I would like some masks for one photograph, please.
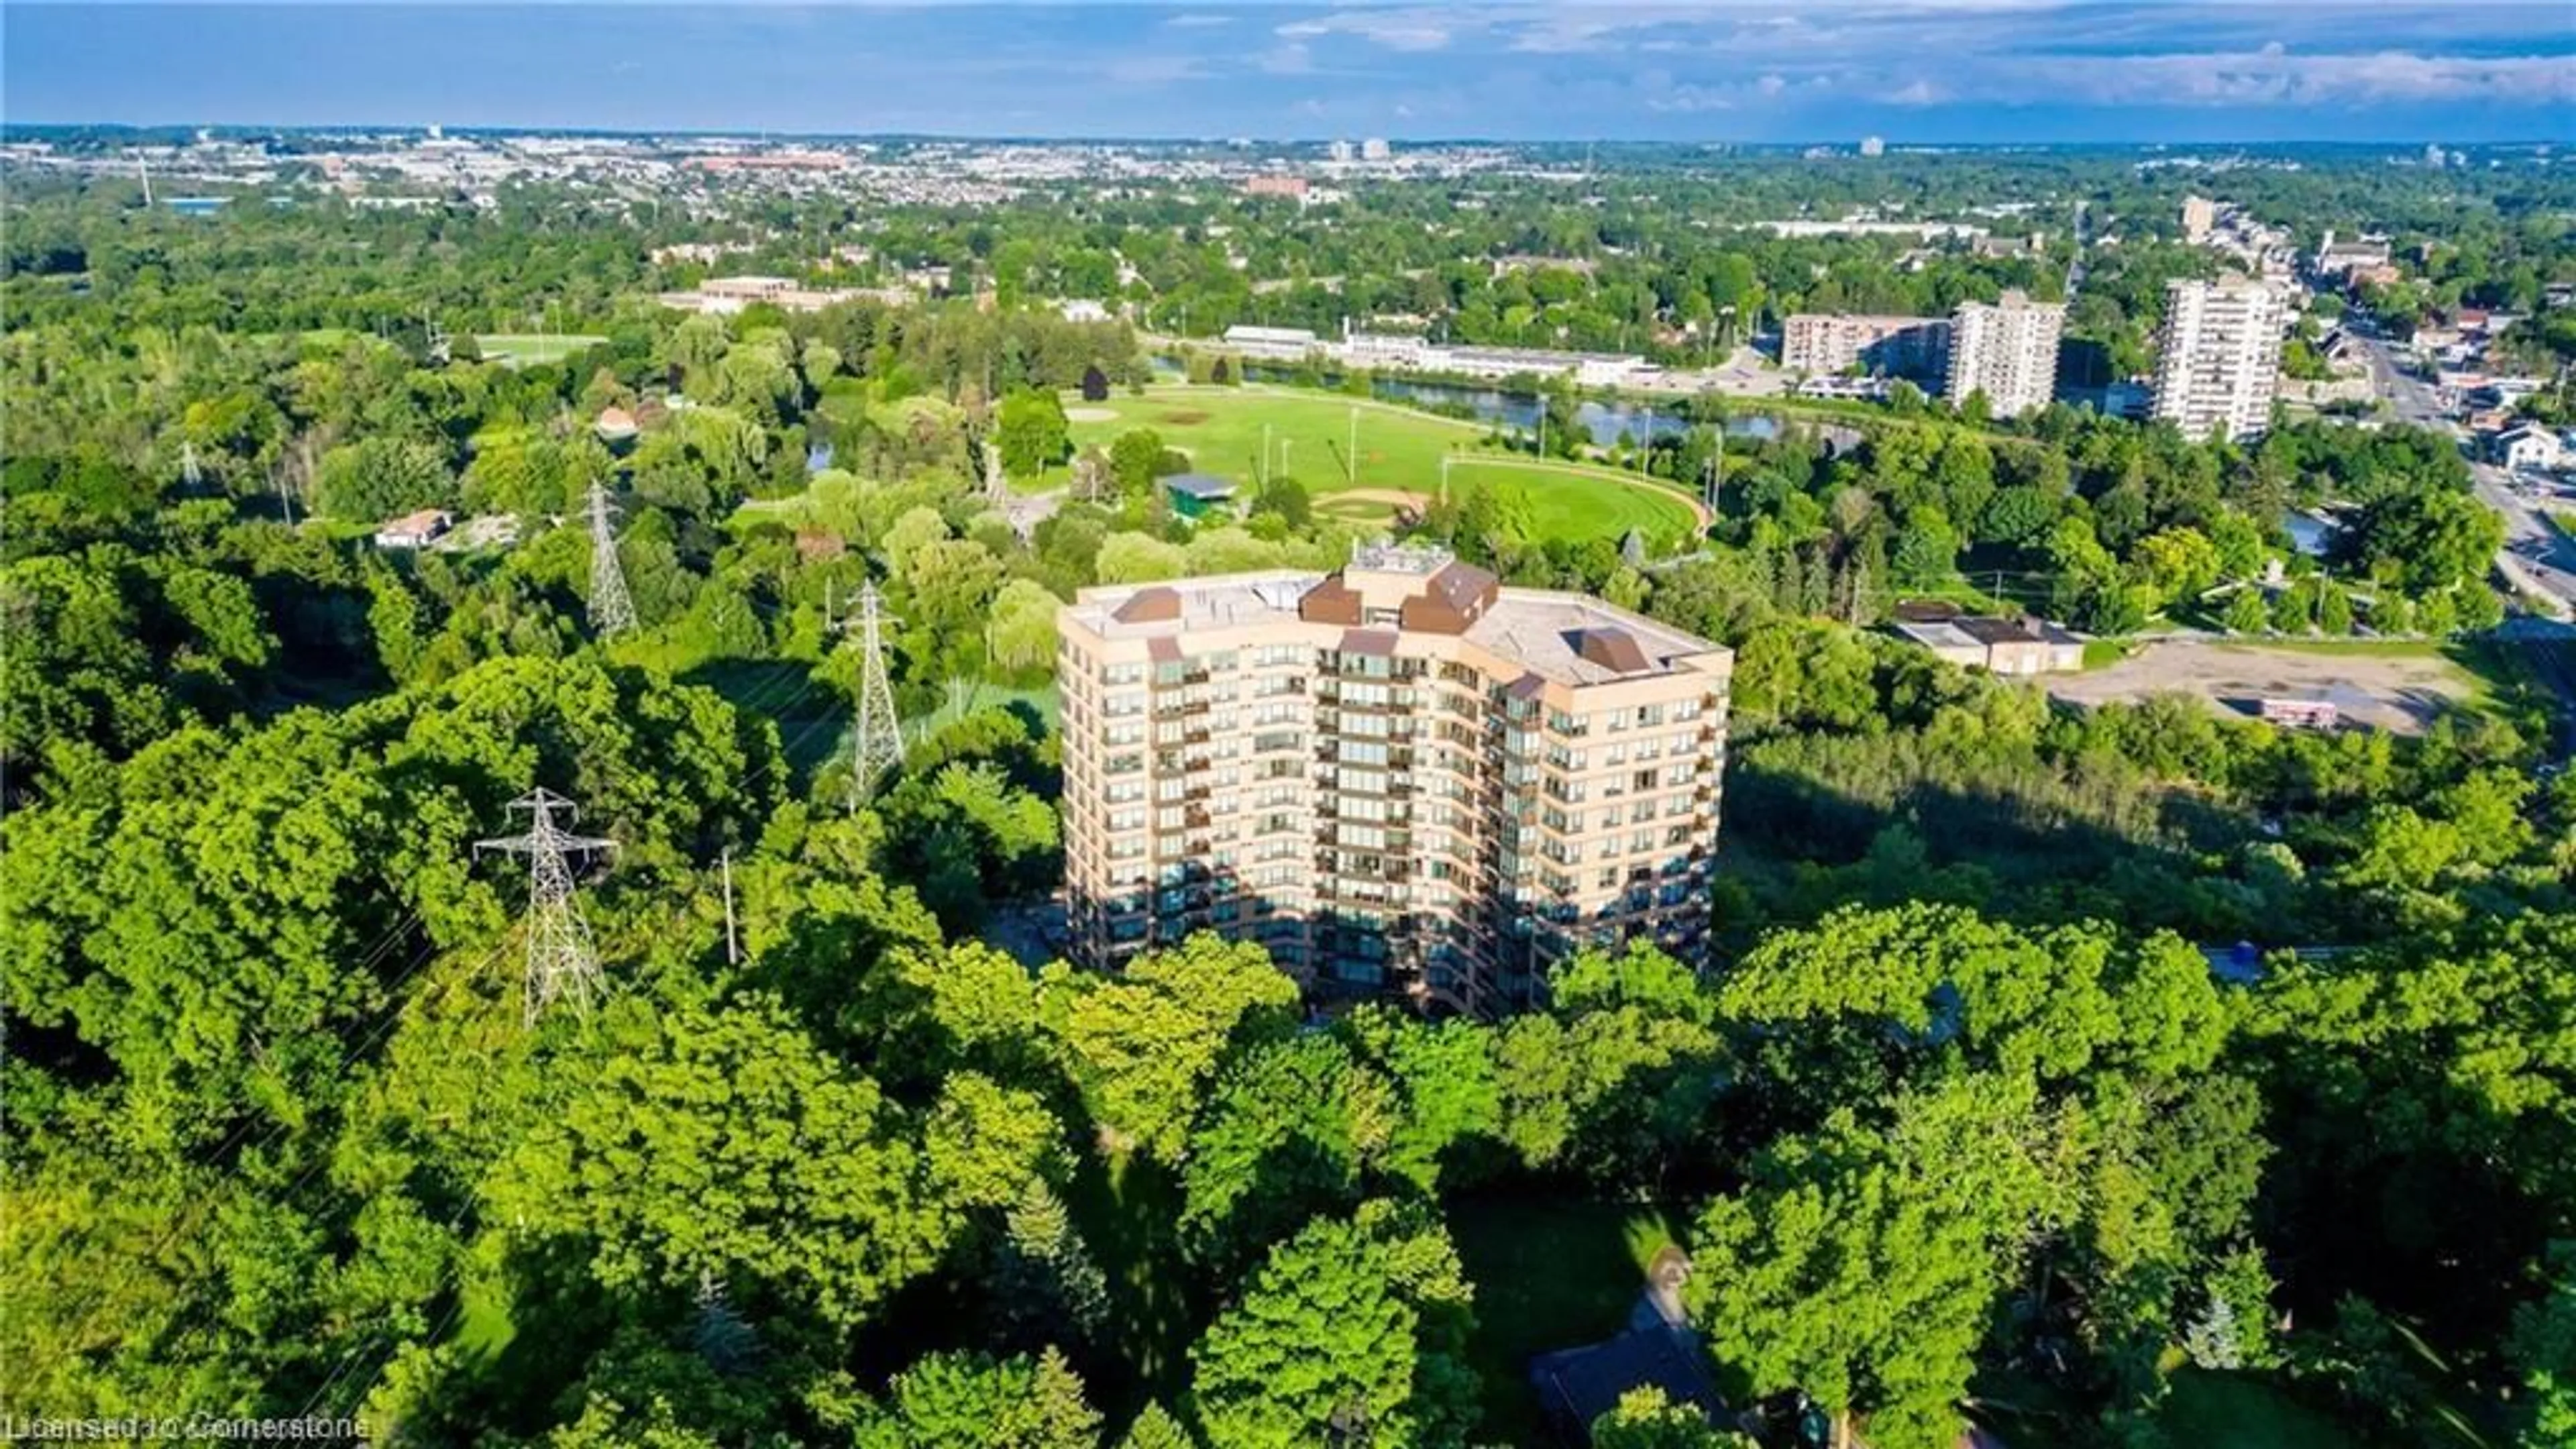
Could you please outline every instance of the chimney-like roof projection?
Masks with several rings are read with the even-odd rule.
[[[1605,627],[1586,627],[1576,632],[1575,646],[1580,658],[1619,674],[1641,672],[1654,667],[1635,637],[1623,628]]]
[[[1112,615],[1120,623],[1137,623],[1177,621],[1181,613],[1180,595],[1173,589],[1158,586],[1141,589],[1118,606]]]

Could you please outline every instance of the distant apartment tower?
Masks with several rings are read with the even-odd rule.
[[[1783,324],[1781,366],[1816,378],[1834,376],[1856,367],[1873,374],[1933,380],[1944,376],[1951,343],[1951,324],[1941,318],[1847,314],[1793,313]]]
[[[1086,589],[1059,614],[1068,926],[1073,957],[1101,970],[1200,930],[1257,942],[1316,994],[1397,996],[1433,1009],[1492,1015],[1533,1001],[1548,966],[1586,947],[1642,938],[1695,958],[1707,935],[1732,655],[1714,644],[1579,594],[1509,587],[1440,550],[1375,545],[1333,573],[1281,571]]]
[[[2175,280],[2166,287],[2166,315],[2160,333],[2152,417],[2174,423],[2187,436],[2200,440],[2215,432],[2234,440],[2258,435],[2268,428],[2286,316],[2284,293],[2268,285],[2240,278],[2222,282]]]
[[[1952,316],[1946,394],[1956,403],[1982,391],[1992,417],[2013,417],[2045,407],[2053,397],[2065,310],[2062,304],[2034,302],[2018,291],[2007,291],[1998,304],[1964,303]]]
[[[2183,200],[2181,221],[2186,242],[2196,245],[2206,243],[2215,226],[2217,211],[2216,204],[2212,199],[2190,194]]]
[[[1391,158],[1391,145],[1386,139],[1373,137],[1363,140],[1361,148],[1362,159],[1374,162],[1385,161]]]
[[[1864,138],[1859,144],[1859,153],[1862,157],[1871,158],[1881,157],[1884,153],[1885,144],[1882,138],[1874,134]]]
[[[1331,160],[1337,163],[1347,163],[1353,159],[1353,146],[1349,140],[1336,138],[1329,143],[1328,153]]]

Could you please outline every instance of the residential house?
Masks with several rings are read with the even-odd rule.
[[[2564,450],[2558,437],[2545,428],[2533,425],[2523,425],[2498,434],[2490,441],[2491,452],[2498,464],[2513,470],[2548,470],[2557,468],[2564,459]]]
[[[440,510],[421,510],[383,524],[372,538],[377,548],[414,550],[426,547],[449,531],[453,523],[451,514]]]

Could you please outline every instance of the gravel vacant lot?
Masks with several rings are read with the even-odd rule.
[[[2343,721],[2404,734],[2420,733],[2438,714],[2470,699],[2478,690],[2473,675],[2427,646],[2281,646],[2170,639],[2149,644],[2127,659],[2100,669],[2050,679],[2051,695],[2081,705],[2137,700],[2156,693],[2179,692],[2200,696],[2221,712],[2251,718],[2264,697],[2324,698],[2334,702]]]

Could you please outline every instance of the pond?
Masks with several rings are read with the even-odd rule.
[[[2324,557],[2329,550],[2336,527],[2333,521],[2292,508],[2283,513],[2281,523],[2298,552],[2308,557]]]

